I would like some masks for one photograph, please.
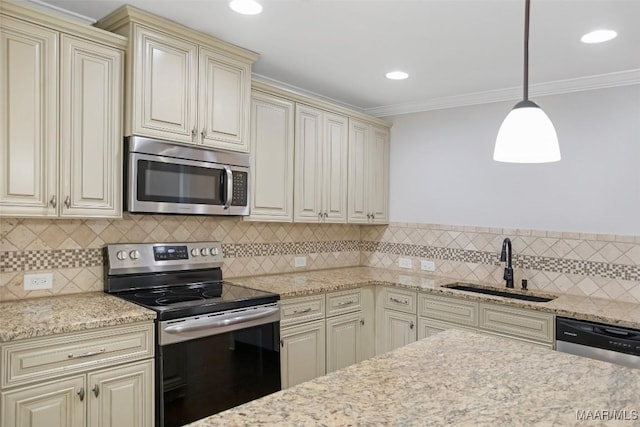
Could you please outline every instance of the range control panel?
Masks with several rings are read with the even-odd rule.
[[[149,272],[181,270],[220,267],[223,261],[222,247],[220,242],[190,242],[188,243],[151,243],[117,244],[108,245],[106,250],[108,259],[109,274],[118,274],[138,272]]]

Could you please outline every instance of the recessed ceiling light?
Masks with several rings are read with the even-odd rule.
[[[617,32],[612,30],[608,30],[598,30],[590,32],[586,34],[581,37],[581,41],[588,44],[599,43],[611,40],[617,36]]]
[[[409,76],[406,72],[400,71],[391,71],[386,74],[386,78],[393,80],[402,80],[408,78]]]
[[[261,4],[254,0],[232,0],[229,4],[230,8],[236,12],[241,14],[248,15],[256,15],[262,12],[263,9]]]

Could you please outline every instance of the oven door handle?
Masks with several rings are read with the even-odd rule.
[[[219,318],[207,318],[190,321],[165,327],[162,331],[171,334],[178,334],[199,331],[209,329],[229,326],[251,321],[270,316],[279,312],[279,307],[273,307],[275,308],[270,308],[255,310],[255,313],[234,315],[233,317]]]
[[[233,198],[233,172],[229,166],[224,166],[226,177],[226,201],[223,209],[228,209],[231,205]]]

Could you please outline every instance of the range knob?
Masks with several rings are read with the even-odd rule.
[[[209,255],[209,249],[207,248],[202,248],[201,250],[201,254],[202,256],[206,256]]]
[[[127,255],[126,251],[121,250],[119,251],[118,251],[116,255],[117,259],[123,261],[127,259]]]
[[[194,257],[198,257],[200,254],[199,250],[197,248],[193,248],[192,250],[191,248],[191,255]]]
[[[209,249],[211,255],[218,255],[219,252],[217,248],[213,247]]]
[[[140,258],[140,252],[137,250],[132,250],[129,254],[129,255],[132,260],[136,260]]]

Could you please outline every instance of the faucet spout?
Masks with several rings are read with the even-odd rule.
[[[500,259],[500,261],[506,263],[503,278],[506,282],[506,288],[514,288],[514,279],[512,263],[512,246],[511,242],[509,238],[505,238],[503,241]]]

